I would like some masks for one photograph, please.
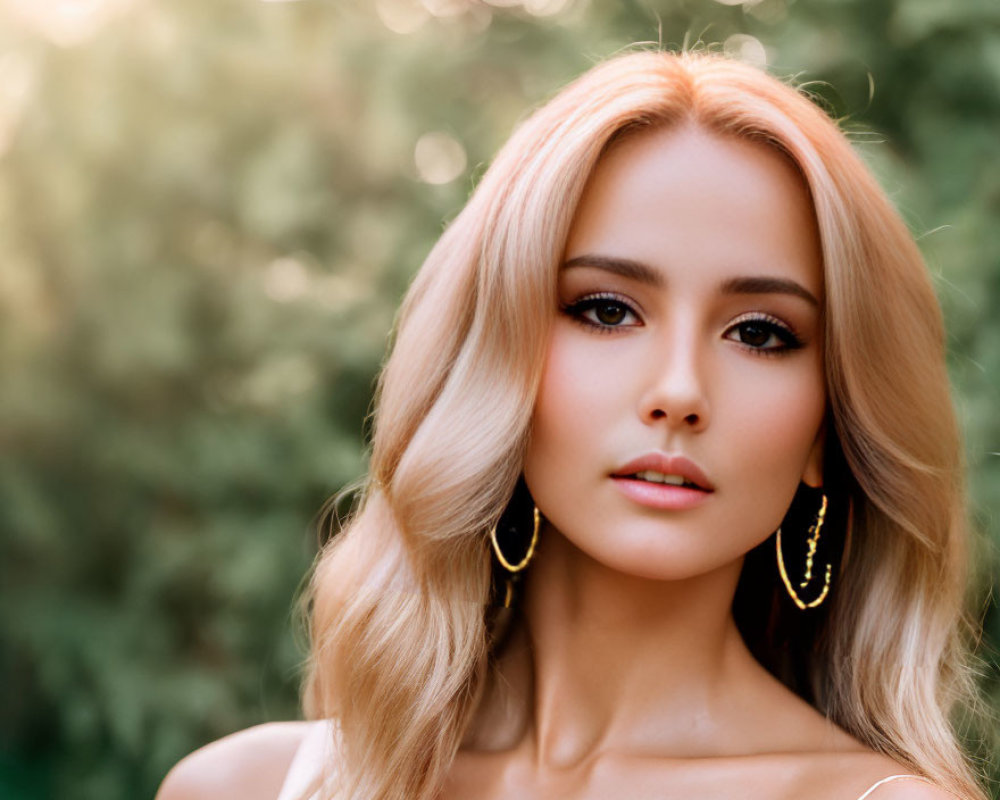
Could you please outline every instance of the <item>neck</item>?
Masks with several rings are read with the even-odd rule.
[[[494,731],[506,730],[507,745],[514,741],[531,746],[536,764],[565,768],[605,751],[686,753],[719,748],[727,706],[733,701],[734,688],[762,671],[746,649],[732,619],[730,609],[742,563],[738,561],[706,574],[680,581],[656,581],[627,575],[597,563],[550,527],[544,533],[522,595],[523,623],[516,629],[497,662],[501,678],[488,693],[489,719]]]

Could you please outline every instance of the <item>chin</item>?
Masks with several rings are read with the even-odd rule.
[[[732,559],[721,558],[717,547],[707,548],[702,544],[693,548],[691,543],[676,540],[664,531],[661,524],[655,532],[623,531],[604,537],[598,542],[574,541],[571,537],[566,537],[573,546],[594,562],[608,569],[640,579],[659,581],[675,581],[686,580],[714,571],[739,558],[738,554]]]

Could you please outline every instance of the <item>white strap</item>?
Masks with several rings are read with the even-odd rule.
[[[921,776],[906,774],[897,774],[882,779],[873,784],[870,788],[861,795],[857,800],[865,800],[875,789],[884,784],[891,781],[901,779],[913,779],[922,781],[928,783],[932,783],[931,781]]]

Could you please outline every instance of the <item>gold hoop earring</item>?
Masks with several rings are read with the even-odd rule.
[[[819,595],[813,600],[807,603],[800,598],[791,583],[784,564],[781,541],[781,529],[779,525],[776,536],[777,559],[780,576],[790,597],[801,610],[817,607],[824,601],[830,589],[832,565],[827,562],[825,570],[824,585]],[[799,585],[801,589],[808,586],[812,579],[813,560],[815,555],[828,504],[827,497],[823,493],[821,505],[815,521],[810,527],[808,534],[806,564],[804,579]]]
[[[513,580],[515,576],[528,566],[534,554],[539,534],[541,516],[538,507],[533,505],[533,527],[532,536],[527,551],[522,559],[517,564],[512,564],[504,555],[497,539],[497,529],[498,523],[493,526],[490,531],[490,538],[493,550],[499,562],[508,573],[505,590],[504,607],[509,609],[513,594]]]

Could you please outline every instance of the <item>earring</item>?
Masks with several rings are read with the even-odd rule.
[[[813,600],[807,603],[800,598],[791,583],[784,564],[781,541],[781,529],[779,525],[776,536],[777,559],[780,576],[791,598],[799,608],[803,610],[817,607],[825,600],[830,588],[832,565],[827,563],[825,571],[824,585],[819,595]],[[827,497],[823,493],[821,505],[815,521],[810,527],[808,533],[806,564],[804,579],[799,585],[800,589],[808,586],[812,579],[813,560],[815,555],[828,504]]]
[[[504,607],[509,609],[513,595],[513,585],[520,572],[527,567],[533,556],[538,539],[540,524],[540,513],[536,505],[532,504],[533,529],[531,539],[527,551],[521,560],[514,564],[504,556],[497,537],[497,529],[499,522],[490,529],[490,537],[493,550],[499,562],[506,571]]]

